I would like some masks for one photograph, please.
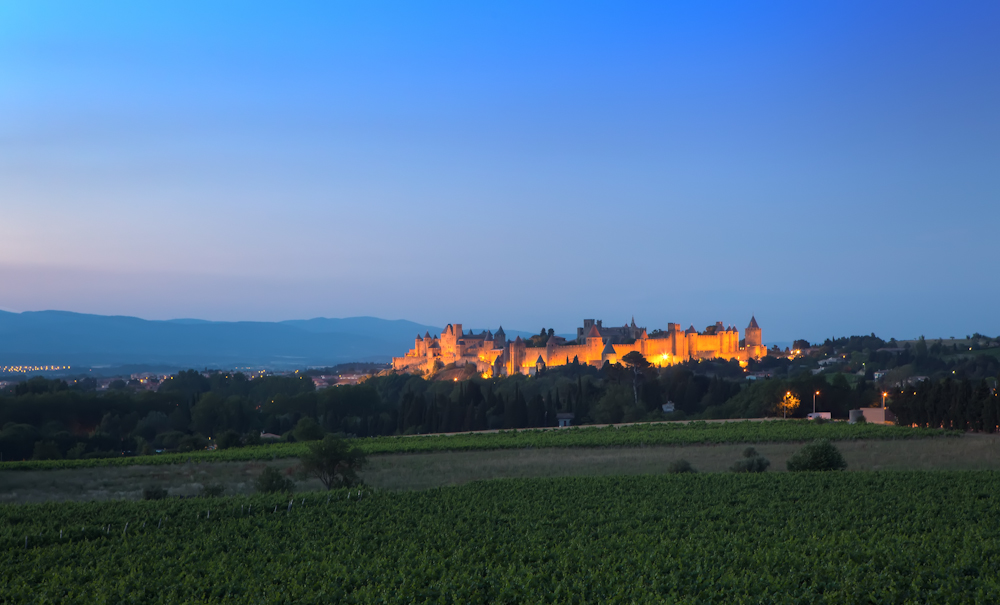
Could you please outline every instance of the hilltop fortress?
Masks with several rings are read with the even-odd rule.
[[[742,342],[738,330],[733,326],[725,327],[721,321],[699,333],[693,326],[684,331],[676,323],[669,323],[666,330],[656,330],[649,334],[645,328],[637,327],[633,318],[631,325],[604,328],[600,320],[586,319],[577,331],[577,340],[567,342],[565,338],[550,334],[543,345],[532,338],[533,347],[519,337],[509,342],[501,326],[495,334],[488,330],[478,334],[464,333],[462,324],[449,324],[440,336],[417,336],[413,348],[402,357],[393,357],[392,364],[396,371],[431,373],[448,364],[459,366],[475,364],[477,371],[486,377],[533,373],[545,367],[564,365],[575,362],[600,367],[605,363],[616,363],[630,352],[639,352],[652,364],[662,367],[691,360],[714,359],[737,360],[744,364],[750,359],[758,359],[768,354],[762,342],[761,329],[752,316]]]

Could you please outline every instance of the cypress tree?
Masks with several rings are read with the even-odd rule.
[[[515,403],[519,397],[519,390],[518,385],[515,385],[515,395],[509,398],[505,397],[503,399],[503,405],[504,427],[506,429],[517,428],[517,415],[515,409]]]
[[[526,414],[526,421],[523,426],[528,427],[539,427],[543,426],[544,420],[545,405],[541,394],[535,394],[527,405]]]

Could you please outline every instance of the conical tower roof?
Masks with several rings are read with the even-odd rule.
[[[756,321],[755,316],[752,315],[748,329],[759,329],[759,326]]]
[[[615,355],[615,351],[611,343],[607,343],[602,352],[602,356],[611,355]]]
[[[587,338],[600,338],[601,336],[596,324],[592,325],[586,337]]]

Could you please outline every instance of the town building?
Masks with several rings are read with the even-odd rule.
[[[669,323],[666,330],[656,330],[651,334],[636,325],[633,317],[631,325],[605,328],[600,320],[584,320],[584,326],[577,329],[577,340],[568,342],[559,336],[550,336],[544,346],[531,346],[519,337],[509,342],[501,326],[495,334],[489,330],[476,334],[464,332],[462,324],[449,324],[439,336],[416,336],[413,348],[403,356],[392,358],[392,368],[397,371],[430,374],[447,365],[463,366],[474,363],[477,371],[486,377],[534,373],[546,367],[577,363],[601,367],[606,363],[618,363],[627,353],[638,352],[654,365],[662,367],[693,360],[734,359],[744,363],[751,359],[759,359],[767,354],[760,327],[752,316],[742,341],[737,328],[719,322],[699,333],[692,325],[685,331],[676,323]]]

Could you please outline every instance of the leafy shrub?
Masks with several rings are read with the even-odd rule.
[[[667,473],[674,474],[695,473],[696,471],[688,461],[684,459],[679,459],[671,462],[667,467]]]
[[[304,477],[314,476],[319,479],[328,490],[337,487],[348,487],[362,483],[356,472],[366,463],[366,457],[360,449],[348,446],[348,442],[333,435],[326,435],[321,441],[308,444],[307,449],[300,458],[301,463],[298,469],[299,474]]]
[[[136,447],[136,454],[146,456],[155,454],[155,450],[149,442],[141,436],[135,437]]]
[[[228,449],[234,447],[238,447],[242,445],[241,438],[238,432],[230,429],[223,432],[217,437],[217,447],[220,449]]]
[[[58,460],[62,459],[62,456],[57,445],[51,441],[38,441],[34,444],[32,460]]]
[[[756,456],[748,458],[744,458],[735,462],[730,468],[730,472],[745,473],[758,473],[765,472],[770,465],[770,461],[766,458],[762,456]]]
[[[167,498],[167,489],[160,487],[148,487],[143,489],[142,496],[143,500],[161,500]]]
[[[168,432],[157,435],[154,441],[154,448],[158,443],[161,448],[169,450],[173,450],[177,449],[181,441],[185,437],[185,433],[178,431],[170,431]]]
[[[203,450],[207,448],[208,442],[206,438],[199,434],[192,435],[185,435],[180,441],[177,447],[178,452],[189,452],[199,450]]]
[[[158,411],[153,411],[148,414],[137,422],[133,432],[141,436],[148,441],[153,441],[158,434],[165,432],[169,429],[170,425],[168,415]]]
[[[745,473],[758,473],[765,472],[770,465],[770,461],[766,458],[762,456],[752,447],[747,447],[743,453],[743,458],[735,462],[730,468],[730,472]]]
[[[280,471],[273,467],[265,467],[254,483],[258,493],[266,493],[291,492],[294,488],[294,481],[291,479],[282,475]]]
[[[203,487],[201,494],[204,497],[208,497],[212,498],[217,497],[221,497],[224,492],[224,486],[221,484],[215,484],[211,485],[207,485]]]
[[[306,416],[300,419],[293,430],[295,441],[315,441],[323,439],[325,432],[321,426],[311,417]]]
[[[80,459],[84,456],[86,449],[86,442],[78,442],[77,444],[70,448],[67,454],[67,459]]]
[[[818,471],[843,470],[847,468],[847,463],[837,448],[829,440],[821,439],[805,446],[790,458],[787,463],[787,470],[792,471]]]

